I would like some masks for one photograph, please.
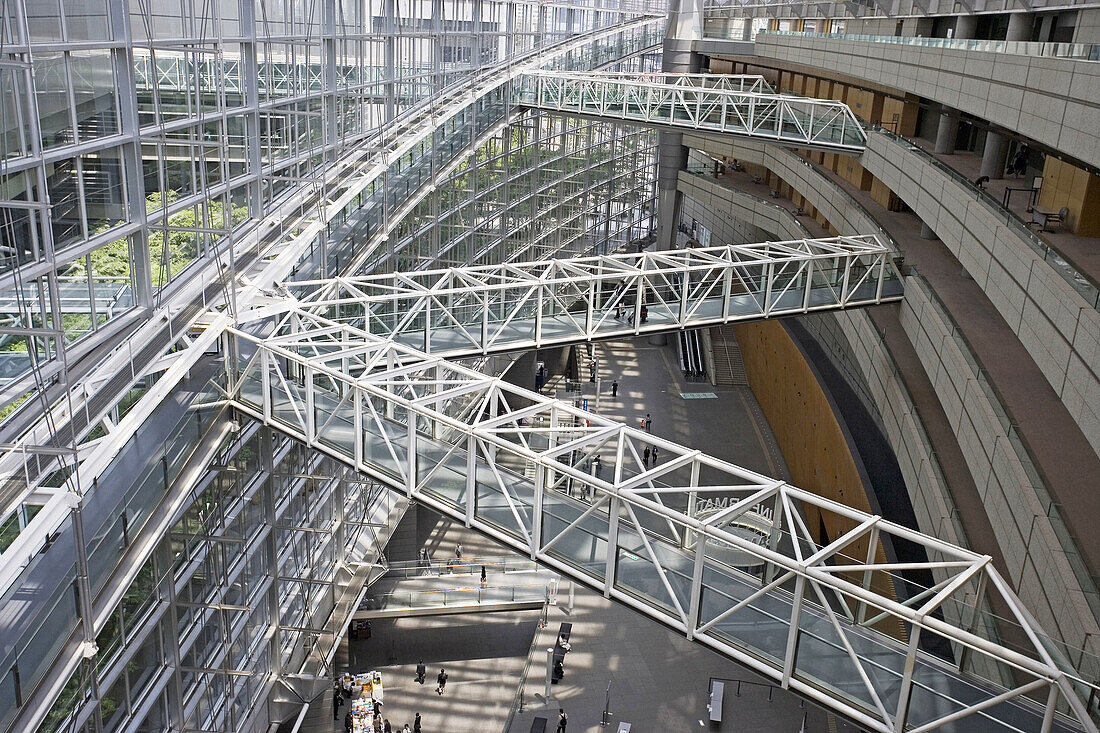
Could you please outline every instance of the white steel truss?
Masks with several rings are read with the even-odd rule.
[[[705,74],[635,74],[536,70],[522,76],[513,88],[513,102],[518,105],[647,125],[751,137],[799,147],[858,154],[864,150],[866,139],[862,126],[848,106],[842,102],[779,94],[757,81],[760,77],[729,77]]]
[[[229,328],[224,350],[239,409],[418,500],[712,647],[788,687],[877,731],[932,730],[964,719],[967,730],[1098,730],[1082,700],[1096,691],[1067,664],[992,565],[990,559],[652,435],[321,316],[299,309]],[[927,562],[889,562],[883,549],[898,540],[922,547]],[[994,619],[983,609],[990,595],[1011,611],[1011,618]],[[924,570],[934,580],[923,588],[901,574]],[[809,529],[820,522],[832,530],[825,540]],[[999,641],[1006,631],[1013,645]]]
[[[904,292],[887,246],[871,235],[598,256],[306,281],[286,284],[292,298],[259,299],[259,316],[299,307],[431,354],[457,357],[769,317],[870,305],[899,300]]]

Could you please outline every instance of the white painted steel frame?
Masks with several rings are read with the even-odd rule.
[[[425,102],[412,113],[386,126],[372,143],[352,152],[330,172],[341,194],[335,198],[324,198],[315,205],[308,204],[314,188],[302,187],[283,201],[249,233],[234,240],[238,258],[243,258],[274,230],[279,233],[263,249],[262,256],[244,274],[236,291],[237,306],[245,309],[275,283],[286,278],[308,249],[322,241],[331,222],[342,217],[357,206],[357,198],[372,184],[387,177],[389,165],[429,137],[472,104],[527,71],[588,44],[616,34],[641,29],[663,22],[663,17],[647,16],[588,34],[550,49],[537,49],[513,63],[507,63],[449,88],[446,93]],[[5,593],[30,561],[71,516],[66,507],[77,504],[81,493],[76,487],[54,488],[39,486],[44,475],[28,476],[27,454],[49,441],[53,424],[64,424],[69,418],[67,401],[61,400],[48,417],[37,422],[16,443],[0,452],[0,475],[25,478],[26,488],[13,499],[13,506],[0,507],[4,517],[32,497],[46,504],[20,531],[18,537],[0,556],[0,594]],[[80,468],[81,481],[87,488],[177,382],[205,348],[229,321],[221,314],[205,310],[196,319],[197,328],[206,332],[199,349],[186,348],[183,367],[165,372],[163,389],[155,388],[146,394],[122,422],[97,444],[81,446],[81,459],[95,465]],[[134,371],[128,357],[130,350],[117,349],[102,364],[69,392],[74,409],[82,409],[88,397],[120,370]],[[174,294],[179,304],[194,299],[209,307],[203,294],[214,282],[225,284],[222,263],[213,260],[200,263],[203,267]],[[167,318],[150,318],[129,344],[154,337]],[[143,375],[133,372],[133,381]],[[166,349],[177,346],[175,339]]]
[[[903,287],[887,246],[870,235],[597,256],[305,281],[285,284],[293,298],[263,298],[253,318],[299,307],[430,353],[456,357],[747,320],[900,301]]]
[[[844,102],[778,94],[752,81],[758,77],[724,77],[720,75],[581,73],[563,71],[535,70],[522,76],[513,88],[513,104],[560,112],[590,115],[639,124],[752,137],[795,146],[858,154],[865,149],[866,135],[851,109]]]
[[[1054,661],[1041,630],[985,557],[652,435],[312,313],[295,310],[278,320],[272,317],[229,331],[225,352],[250,355],[238,365],[229,364],[239,409],[420,501],[672,627],[876,731],[928,730],[964,717],[989,725],[991,709],[1012,699],[1029,710],[1037,727],[1097,731],[1074,687],[1088,694],[1094,688]],[[756,599],[777,594],[790,603],[789,635],[783,659],[771,658],[717,628]],[[835,634],[841,655],[828,662],[867,694],[863,704],[804,672],[796,649],[806,641],[805,617]],[[979,612],[972,607],[974,589],[983,587],[1003,600],[1030,646],[1010,648],[974,633]],[[947,689],[951,679],[981,696],[937,710],[934,719],[913,720],[908,693]],[[877,589],[898,570],[936,570],[937,585],[903,602]],[[955,657],[983,661],[967,668],[996,670],[992,680],[959,673],[954,665],[918,650],[917,634],[948,642]],[[932,559],[927,562],[893,563],[876,559],[877,543],[886,537],[918,544]],[[732,520],[751,511],[774,517],[772,536],[761,544],[730,530]],[[821,547],[802,515],[807,508],[851,529]],[[747,597],[713,606],[715,567],[732,583],[759,588]],[[714,562],[723,547],[753,557],[760,577]],[[899,702],[887,707],[889,689],[874,682],[884,674],[883,653],[898,663]],[[557,549],[580,536],[603,554],[584,564]],[[693,510],[698,496],[734,496],[726,510],[706,517]],[[656,596],[636,585],[639,567],[648,573]],[[593,455],[605,457],[604,477],[589,464]],[[642,456],[652,446],[662,457],[653,467]],[[573,514],[568,522],[552,512],[566,506]],[[869,627],[885,628],[892,623],[895,639]],[[594,520],[598,531],[585,534],[583,525]],[[1054,711],[1057,704],[1076,719],[1071,721]],[[872,658],[859,654],[873,641]]]

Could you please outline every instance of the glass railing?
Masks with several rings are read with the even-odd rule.
[[[438,556],[425,561],[402,561],[389,563],[387,571],[383,577],[389,579],[397,579],[446,575],[480,574],[482,568],[494,573],[531,572],[539,570],[538,564],[534,561],[514,555],[458,558],[452,555],[440,560]]]
[[[987,396],[991,409],[1002,427],[1017,457],[1049,519],[1069,564],[1091,609],[1100,618],[1100,591],[1095,578],[1085,564],[1077,542],[1061,515],[1061,506],[1051,496],[1045,476],[1039,468],[1030,445],[1019,431],[1017,423],[1006,407],[1003,396],[993,383],[972,346],[951,314],[928,281],[918,274],[912,274],[905,281],[914,283],[929,299],[948,328],[972,374]],[[901,251],[896,242],[842,186],[823,173],[811,162],[791,150],[786,152],[803,165],[818,172],[821,179],[840,197],[849,201],[864,212],[865,217],[875,229],[874,233],[894,251]],[[932,160],[940,168],[960,179],[966,179],[940,161],[905,139],[876,128],[880,132],[901,141]],[[981,194],[1000,208],[992,198],[974,188],[975,193]],[[957,525],[957,531],[962,531],[961,525]]]
[[[394,486],[406,486],[406,476],[416,476],[421,499],[445,508],[454,516],[472,516],[477,526],[518,548],[530,542],[526,527],[539,526],[542,537],[556,539],[542,551],[547,559],[598,585],[611,580],[615,597],[675,626],[684,623],[677,609],[688,609],[696,562],[703,566],[697,639],[706,637],[714,647],[751,655],[776,672],[783,668],[792,617],[798,620],[798,653],[793,665],[794,677],[839,699],[839,707],[875,714],[875,706],[867,703],[865,682],[850,665],[836,663],[855,654],[864,668],[873,668],[875,688],[895,695],[906,655],[899,624],[887,629],[878,619],[898,619],[888,610],[863,623],[854,614],[866,603],[833,587],[833,596],[819,596],[821,603],[792,595],[790,577],[761,588],[769,556],[709,539],[702,559],[673,524],[639,503],[611,524],[611,516],[588,491],[569,490],[570,481],[591,488],[582,476],[554,470],[542,484],[528,475],[535,464],[526,451],[543,451],[551,437],[532,432],[530,449],[495,442],[493,458],[465,453],[469,432],[426,414],[416,414],[378,394],[378,411],[388,417],[359,421],[351,402],[333,392],[278,380],[251,379],[247,368],[239,399],[249,410],[268,406],[271,424],[299,436],[303,422],[291,402],[301,404],[308,387],[317,416],[316,439],[351,459],[353,452],[382,475],[393,475]],[[968,660],[954,660],[951,648],[918,655],[918,699],[910,712],[910,723],[923,724],[947,714],[967,712],[964,700],[985,700],[1013,681],[1014,665],[978,647],[968,647]],[[974,730],[1038,729],[1041,713],[1030,705],[1012,702],[968,719]],[[393,594],[366,602],[374,610],[442,606],[437,592],[434,601],[430,594]],[[483,602],[490,589],[470,588],[446,598],[447,605]],[[952,641],[926,626],[921,638],[950,646]],[[778,547],[786,553],[797,540],[776,528]],[[499,590],[496,603],[518,598],[521,586]],[[924,599],[937,591],[899,578]],[[628,461],[623,474],[627,479],[642,470]],[[562,457],[576,470],[585,456]],[[447,415],[462,414],[462,405],[446,410]],[[1027,652],[1027,638],[1022,630],[1020,651]],[[652,489],[661,490],[666,485],[654,479]],[[1085,697],[1093,690],[1081,679]],[[541,524],[531,524],[537,511]],[[613,569],[605,564],[613,556]]]
[[[510,586],[492,586],[468,588],[453,588],[433,590],[399,591],[378,595],[367,595],[358,607],[358,612],[377,611],[398,612],[404,610],[435,608],[457,608],[506,603],[544,603],[552,595],[553,583]]]
[[[856,34],[837,34],[782,31],[762,31],[756,35],[794,36],[801,38],[824,38],[848,41],[858,41],[943,49],[1051,58],[1061,58],[1085,61],[1100,61],[1100,44],[1090,44],[992,40],[933,38],[906,36],[891,36]]]
[[[929,466],[938,479],[940,485],[947,487],[948,483],[943,473],[930,438],[925,429],[925,421],[917,404],[910,399],[909,393],[903,390],[902,394],[907,398],[906,409],[918,417],[913,423],[925,454],[931,458]],[[957,510],[950,495],[944,495],[948,511],[946,518],[952,527],[959,544],[970,547],[968,537]],[[900,254],[900,248],[889,233],[867,214],[866,219],[872,233],[895,254]],[[886,360],[885,364],[896,382],[904,386],[906,382],[893,354],[883,340],[881,353]],[[711,171],[701,167],[689,165],[688,172],[692,174],[722,182],[722,178],[714,178],[710,175]],[[848,382],[853,385],[861,385],[865,378],[849,370],[841,363],[839,367],[849,375]],[[793,213],[783,207],[759,197],[753,196],[759,203],[788,215]],[[823,178],[834,189],[838,198],[847,197],[847,193],[831,179]],[[870,408],[877,409],[871,395],[865,394],[865,400]],[[906,282],[916,279],[923,281],[923,277],[914,272],[906,278]],[[791,154],[808,167],[814,167],[806,160],[791,151]]]
[[[1100,282],[1078,269],[1069,258],[1028,227],[1028,223],[1017,214],[1004,206],[987,191],[976,187],[971,180],[912,141],[875,125],[867,125],[866,128],[913,153],[952,179],[975,200],[983,204],[987,210],[1001,222],[1011,227],[1017,236],[1044,261],[1050,264],[1054,269],[1092,308],[1100,310]]]

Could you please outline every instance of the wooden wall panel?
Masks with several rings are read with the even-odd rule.
[[[813,370],[784,327],[776,320],[733,325],[743,356],[749,383],[769,423],[788,466],[795,486],[868,513],[873,513],[864,476],[857,465],[840,423]],[[823,516],[815,507],[804,507],[808,528],[819,543],[826,543],[841,536],[856,525],[852,520],[827,513]],[[896,598],[892,578],[876,571],[872,580],[874,590]],[[844,554],[862,561],[866,559],[867,540],[850,544]],[[874,552],[879,563],[887,560],[880,544]],[[897,627],[880,629],[887,633],[900,635]],[[850,582],[860,583],[861,578],[849,577]]]

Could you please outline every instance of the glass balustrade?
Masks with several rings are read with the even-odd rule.
[[[671,517],[666,510],[698,515],[684,492],[662,496],[656,491],[689,485],[689,468],[675,468],[658,479],[644,480],[649,467],[624,455],[621,461],[605,452],[600,468],[591,467],[589,450],[557,451],[554,463],[533,460],[531,452],[551,451],[584,434],[583,428],[523,431],[513,422],[494,431],[492,440],[459,426],[471,417],[468,401],[436,403],[436,410],[416,409],[411,429],[408,402],[431,394],[429,387],[359,384],[338,376],[325,388],[315,381],[285,386],[283,377],[270,374],[265,378],[247,377],[240,395],[244,404],[262,415],[266,402],[286,403],[289,395],[317,411],[313,422],[290,410],[271,410],[273,420],[297,437],[313,436],[350,462],[362,460],[368,470],[392,477],[391,483],[458,516],[470,516],[477,527],[522,548],[537,543],[543,556],[597,585],[610,581],[614,596],[681,630],[693,629],[694,635],[719,649],[751,658],[780,676],[789,662],[791,678],[871,717],[891,719],[907,690],[910,725],[916,726],[968,710],[1010,690],[1023,689],[1023,696],[1001,700],[965,718],[967,730],[1039,729],[1047,683],[1012,660],[973,644],[965,646],[930,627],[916,628],[886,607],[837,585],[805,579],[777,558],[799,556],[806,539],[787,534],[775,521],[741,526],[747,542],[733,546]],[[958,604],[934,612],[998,645],[1013,623]],[[861,584],[917,606],[941,587],[923,588],[906,576],[877,570]],[[614,476],[620,487],[634,478],[656,501],[610,496],[604,479]],[[906,659],[913,633],[920,634],[912,676],[906,677]],[[834,566],[860,563],[860,552],[835,554]],[[475,603],[476,590],[447,596],[447,603]],[[426,603],[423,597],[394,598],[383,605]],[[1054,730],[1073,730],[1073,725],[1058,717]],[[277,359],[260,355],[251,358],[275,367]],[[351,445],[362,455],[360,459],[341,448]],[[1025,694],[1042,686],[1042,693],[1033,700]],[[850,582],[860,586],[859,573],[848,573]],[[353,413],[356,403],[366,406],[360,418]],[[693,605],[694,583],[698,583],[698,605]],[[1018,653],[1033,658],[1024,643]],[[278,363],[279,374],[291,364]],[[247,376],[256,364],[241,369]]]

